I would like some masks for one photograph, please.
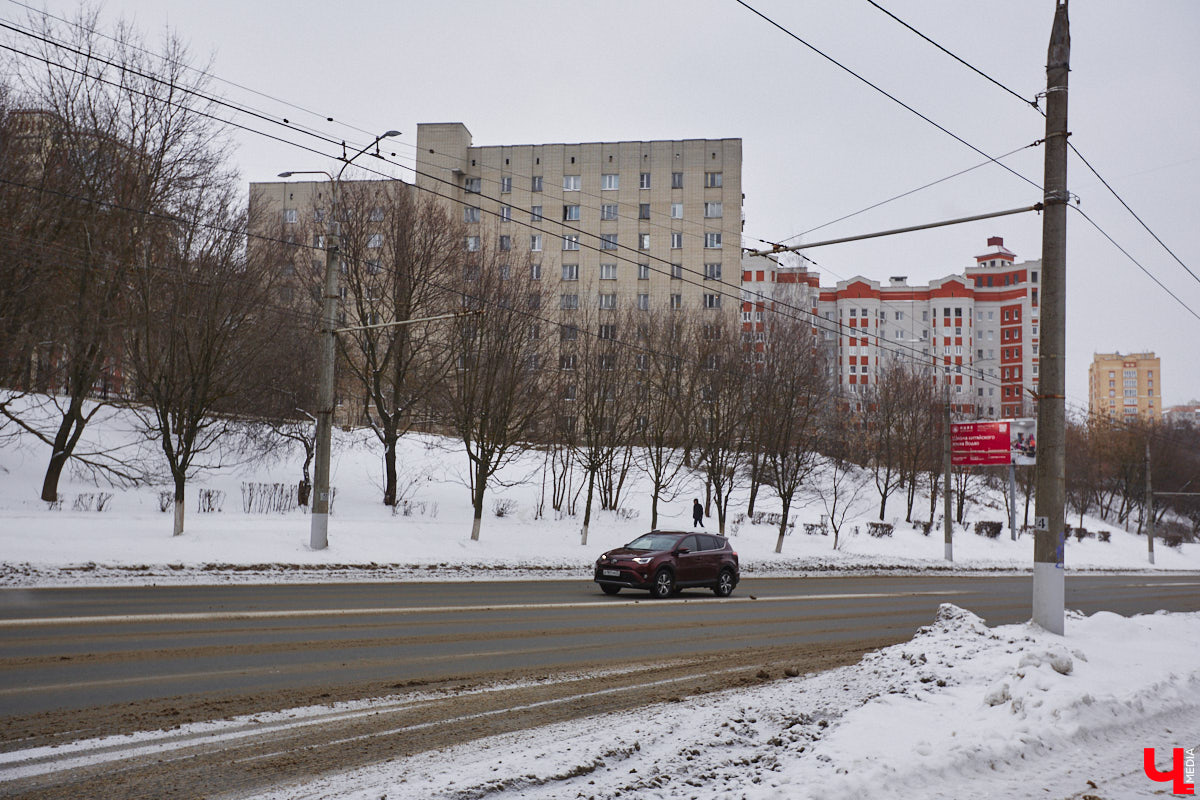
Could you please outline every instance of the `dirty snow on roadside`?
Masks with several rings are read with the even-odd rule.
[[[1170,784],[1152,782],[1143,772],[1143,748],[1155,747],[1159,770],[1170,770],[1172,748],[1200,745],[1200,613],[1158,614],[1125,618],[1108,612],[1068,615],[1066,637],[1057,637],[1029,624],[992,627],[968,611],[947,604],[911,641],[869,654],[858,665],[724,693],[480,740],[444,752],[426,753],[278,790],[269,800],[371,800],[407,798],[595,798],[858,798],[879,796],[937,798],[1106,798],[1158,797],[1170,793]]]

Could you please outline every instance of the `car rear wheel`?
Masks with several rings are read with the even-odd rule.
[[[663,599],[669,597],[674,591],[674,578],[670,570],[665,569],[661,569],[656,573],[651,590],[651,594],[656,598]]]
[[[716,583],[713,588],[714,594],[718,597],[728,597],[733,591],[735,584],[733,571],[729,569],[724,569],[721,572]]]
[[[620,585],[608,584],[601,584],[601,588],[603,592],[607,595],[615,595],[619,593],[621,589]]]

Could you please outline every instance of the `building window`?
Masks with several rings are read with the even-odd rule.
[[[531,222],[539,222],[543,220],[543,207],[540,205],[531,206]]]
[[[719,309],[721,306],[721,296],[717,294],[705,293],[703,297],[704,308],[709,309]]]
[[[464,223],[478,223],[480,220],[481,209],[477,207],[464,207]]]
[[[563,240],[562,249],[565,251],[578,250],[580,249],[579,240],[579,235],[574,234],[563,235]]]
[[[468,177],[464,179],[464,190],[468,193],[481,193],[481,179],[478,177]]]
[[[543,250],[542,241],[542,234],[533,234],[530,238],[530,250],[535,252]]]
[[[680,232],[672,232],[670,235],[671,249],[679,249],[683,247],[683,234]]]
[[[670,217],[673,219],[683,219],[683,203],[671,203],[670,210]]]
[[[563,221],[576,221],[580,220],[580,205],[563,205]]]
[[[673,189],[680,189],[684,188],[684,176],[682,172],[672,172],[671,187]]]
[[[511,176],[503,176],[500,180],[500,193],[511,193],[512,189],[512,180]]]
[[[704,266],[704,278],[707,280],[721,280],[721,263],[706,263]]]
[[[560,309],[567,310],[574,310],[578,309],[578,294],[563,294],[560,298]]]
[[[722,244],[722,233],[713,233],[705,233],[705,248],[713,249],[714,248],[721,248]]]
[[[564,325],[560,327],[560,341],[575,341],[578,337],[578,328],[573,325]]]
[[[580,175],[563,175],[563,191],[580,191]]]
[[[601,207],[601,220],[614,220],[618,219],[618,204],[603,204]]]
[[[530,279],[537,281],[541,280],[542,274],[541,263],[530,264]]]
[[[648,263],[640,263],[638,266],[638,280],[649,280],[650,276],[650,268]]]
[[[671,309],[677,310],[682,308],[682,294],[670,294],[670,300],[669,305]]]
[[[600,280],[617,280],[617,263],[602,263],[600,266]]]
[[[682,273],[683,271],[682,264],[671,264],[670,267],[671,270],[670,275],[672,279],[682,279]]]
[[[578,265],[576,264],[563,264],[561,267],[561,279],[564,281],[577,281],[579,276]]]
[[[499,238],[499,247],[500,251],[511,251],[512,247],[511,236],[507,235],[501,235]]]
[[[573,354],[564,354],[560,356],[560,370],[569,371],[576,369],[576,356]],[[571,393],[573,397],[573,390]]]
[[[609,234],[601,234],[600,250],[615,250],[618,246],[618,234],[611,233]]]
[[[650,203],[640,203],[639,206],[639,219],[644,220],[650,220]]]
[[[718,218],[722,217],[722,203],[718,202],[712,203],[706,201],[704,215],[707,218]]]
[[[644,311],[649,310],[650,295],[647,293],[639,293],[637,296],[637,308]]]
[[[510,222],[512,218],[512,210],[511,206],[501,206],[499,213],[499,220],[502,222]]]
[[[617,306],[617,297],[616,293],[601,293],[599,296],[599,309],[615,309]]]
[[[543,176],[533,176],[531,179],[531,192],[539,192],[543,191]]]
[[[639,246],[639,250],[648,250],[650,247],[650,235],[647,233],[640,233],[638,238]]]
[[[603,323],[599,325],[598,332],[598,338],[602,340],[616,340],[616,325],[612,323]]]
[[[601,175],[601,190],[615,190],[619,189],[619,174],[611,173]]]
[[[721,188],[723,184],[722,173],[720,172],[705,172],[705,188]]]
[[[480,236],[466,236],[466,248],[468,252],[477,252],[480,248]]]
[[[639,188],[644,190],[651,188],[651,180],[650,173],[646,172],[641,172],[639,180]]]

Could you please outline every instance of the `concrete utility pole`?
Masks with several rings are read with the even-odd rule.
[[[1061,635],[1064,631],[1065,580],[1063,558],[1063,542],[1065,519],[1065,292],[1067,191],[1067,110],[1070,45],[1067,0],[1058,0],[1048,48],[1047,69],[1042,281],[1040,304],[1041,339],[1040,343],[1038,405],[1038,454],[1036,466],[1036,513],[1033,585],[1033,621],[1048,631]]]
[[[279,177],[286,178],[301,174],[321,174],[329,178],[331,187],[331,201],[325,243],[325,263],[323,309],[320,333],[320,356],[318,379],[318,402],[315,449],[314,488],[310,532],[310,548],[316,550],[325,549],[328,544],[328,522],[331,493],[330,480],[331,438],[335,400],[336,341],[337,311],[339,299],[338,278],[340,267],[340,218],[339,201],[342,174],[353,161],[373,147],[380,158],[379,143],[384,138],[400,135],[400,131],[390,130],[376,137],[373,143],[359,150],[352,156],[346,158],[343,142],[342,166],[335,175],[323,170],[290,171],[279,173]]]
[[[947,561],[953,562],[953,533],[951,484],[952,476],[952,427],[949,382],[948,372],[944,389],[944,479],[944,490],[943,494],[944,504],[944,556]]]

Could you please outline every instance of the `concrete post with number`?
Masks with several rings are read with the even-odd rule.
[[[1067,190],[1067,99],[1070,47],[1067,0],[1058,0],[1048,48],[1047,71],[1044,199],[1040,317],[1041,329],[1038,400],[1038,453],[1036,467],[1036,519],[1033,585],[1033,621],[1051,633],[1065,633],[1065,584],[1063,546],[1065,510],[1065,296]]]

